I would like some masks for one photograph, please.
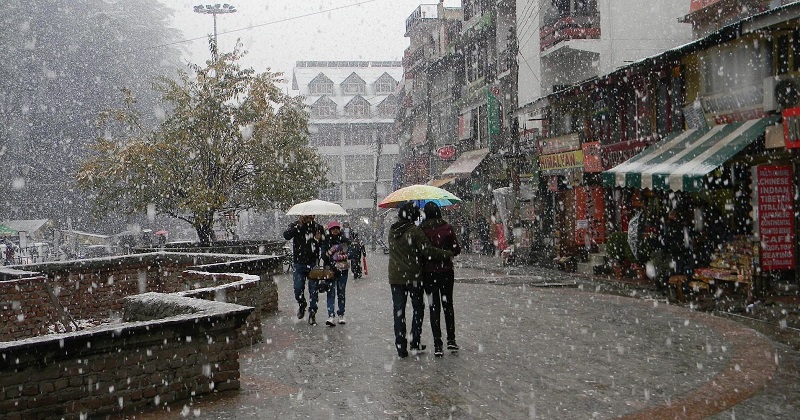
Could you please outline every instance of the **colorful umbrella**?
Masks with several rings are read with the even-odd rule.
[[[321,200],[311,200],[294,205],[287,211],[286,215],[294,215],[298,216],[311,215],[349,215],[344,208],[337,204]]]
[[[441,188],[428,185],[411,185],[394,191],[381,201],[378,206],[381,208],[395,208],[400,206],[404,203],[410,201],[416,202],[421,209],[428,202],[434,202],[441,207],[453,205],[461,202],[462,200],[448,191]]]

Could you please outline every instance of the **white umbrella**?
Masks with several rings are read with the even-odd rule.
[[[337,204],[317,199],[299,203],[293,206],[287,211],[286,215],[294,215],[298,216],[309,215],[349,215],[344,208]]]

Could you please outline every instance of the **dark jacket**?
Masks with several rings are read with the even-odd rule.
[[[338,235],[331,235],[329,232],[324,238],[321,247],[321,256],[325,265],[329,266],[335,270],[340,272],[348,270],[337,270],[335,267],[335,262],[333,256],[327,254],[329,250],[336,245],[344,244],[349,246],[351,244],[351,240],[347,238],[341,233]],[[344,261],[348,260],[346,250],[344,253]]]
[[[305,224],[301,225],[294,221],[284,232],[283,237],[287,240],[293,240],[293,262],[313,266],[318,264],[320,253],[320,242],[313,238],[317,232],[324,237],[324,228],[318,223]]]
[[[452,226],[444,220],[439,218],[427,219],[423,221],[420,227],[434,247],[446,250],[452,251],[454,256],[460,254],[461,250],[459,242]],[[424,268],[424,272],[442,272],[453,271],[453,266],[452,259],[448,259],[443,261],[435,261],[431,260],[426,262]]]
[[[400,219],[391,226],[389,236],[389,258],[388,275],[390,284],[403,284],[420,279],[424,262],[430,260],[444,261],[452,258],[454,252],[439,249],[432,246],[422,230],[411,221]]]

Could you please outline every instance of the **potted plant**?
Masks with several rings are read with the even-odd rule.
[[[623,276],[624,271],[630,264],[633,259],[633,255],[628,242],[628,236],[626,232],[615,232],[608,236],[606,247],[606,251],[614,269],[615,276],[619,278]]]

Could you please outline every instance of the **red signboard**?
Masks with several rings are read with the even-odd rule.
[[[796,148],[800,148],[800,107],[786,109],[782,110],[785,145],[787,149]]]
[[[582,145],[583,155],[584,171],[589,173],[596,172],[603,172],[601,147],[600,142],[589,142]]]
[[[448,161],[454,159],[456,152],[456,148],[452,145],[446,145],[437,149],[436,152],[437,156],[442,160]]]
[[[756,184],[758,219],[758,229],[761,247],[761,268],[766,271],[772,270],[793,269],[795,265],[795,241],[792,174],[792,167],[788,165],[758,165],[756,171]]]
[[[694,12],[709,6],[720,1],[721,0],[691,0],[690,7],[690,13]]]

